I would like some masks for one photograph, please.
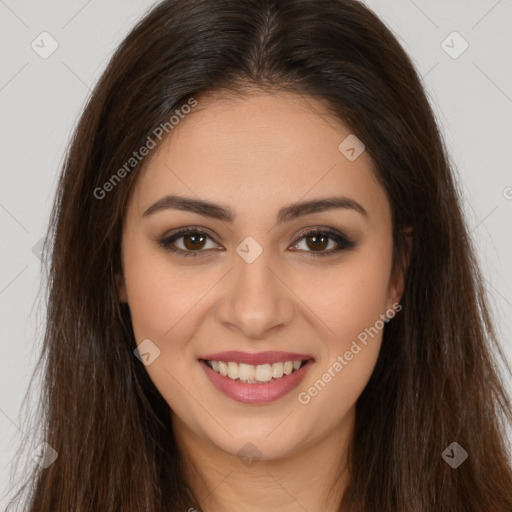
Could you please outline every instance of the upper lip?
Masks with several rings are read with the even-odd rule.
[[[302,360],[314,359],[311,355],[307,354],[277,351],[267,351],[255,353],[252,353],[240,351],[226,351],[200,356],[199,359],[205,360],[226,362],[226,361],[256,365],[268,363]]]

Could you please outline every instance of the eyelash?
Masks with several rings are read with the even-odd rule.
[[[331,230],[311,229],[301,235],[293,245],[296,245],[303,239],[314,235],[327,237],[339,244],[337,248],[322,252],[308,251],[304,251],[298,250],[298,252],[304,252],[309,253],[315,256],[324,257],[334,255],[344,250],[351,249],[357,245],[347,237],[337,232]],[[186,257],[197,257],[206,251],[202,250],[194,251],[186,251],[172,246],[171,244],[180,238],[187,234],[204,235],[212,240],[214,239],[205,232],[195,227],[188,227],[181,229],[169,236],[158,240],[158,244],[168,251],[182,255]]]

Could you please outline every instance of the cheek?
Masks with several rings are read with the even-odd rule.
[[[128,239],[124,263],[124,269],[126,288],[134,332],[137,341],[147,338],[154,338],[156,342],[170,336],[179,331],[184,319],[188,319],[208,288],[208,279],[199,279],[197,274],[186,268],[171,265],[165,251],[157,251],[147,241],[130,243]]]
[[[204,275],[201,280],[198,274],[189,269],[185,271],[169,263],[165,253],[160,254],[150,247],[144,247],[144,243],[140,243],[137,247],[133,246],[126,254],[124,261],[125,282],[133,329],[137,345],[148,338],[158,347],[159,355],[145,369],[156,387],[172,409],[181,411],[191,425],[195,420],[189,417],[190,397],[184,390],[181,383],[186,383],[192,373],[193,360],[187,350],[187,342],[200,323],[201,299],[214,283]]]
[[[368,382],[375,367],[380,350],[384,325],[380,315],[385,313],[391,260],[386,258],[385,253],[381,258],[362,254],[346,269],[331,273],[325,291],[316,297],[316,306],[324,323],[329,327],[330,335],[323,339],[325,354],[316,370],[301,388],[297,397],[298,401],[316,420],[319,425],[331,424],[341,420],[354,405]]]
[[[318,286],[309,288],[317,291],[308,295],[311,306],[329,328],[330,333],[329,337],[331,348],[342,349],[367,328],[373,327],[387,308],[391,259],[391,254],[375,251],[362,251],[352,256],[351,262],[327,274]]]

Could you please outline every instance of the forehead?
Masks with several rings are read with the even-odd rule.
[[[338,147],[351,133],[349,129],[330,115],[323,104],[312,98],[287,93],[271,94],[261,92],[242,96],[215,96],[198,100],[198,105],[175,126],[169,136],[160,143],[151,159],[138,178],[134,193],[137,209],[141,212],[165,194],[175,193],[232,205],[236,212],[277,211],[283,204],[306,199],[338,195],[348,196],[359,202],[373,215],[389,216],[389,205],[383,189],[376,180],[373,161],[365,151],[356,160],[349,160]]]

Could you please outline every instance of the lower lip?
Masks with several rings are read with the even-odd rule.
[[[314,362],[313,360],[308,360],[302,367],[290,374],[282,377],[276,380],[265,383],[249,384],[235,380],[216,372],[208,366],[204,360],[200,360],[201,365],[214,386],[228,397],[241,403],[260,404],[269,403],[277,400],[286,395],[299,385]]]

